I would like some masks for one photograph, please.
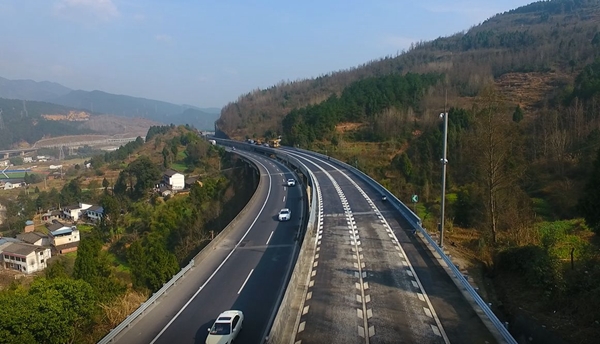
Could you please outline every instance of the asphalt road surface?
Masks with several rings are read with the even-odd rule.
[[[221,312],[230,309],[243,310],[245,317],[242,330],[235,343],[260,343],[267,334],[278,303],[285,289],[288,275],[298,248],[294,240],[303,206],[301,200],[303,196],[302,185],[288,188],[284,182],[289,178],[297,178],[289,169],[272,159],[246,152],[238,153],[256,161],[259,166],[261,182],[258,189],[259,197],[252,203],[246,216],[237,223],[235,228],[206,259],[199,263],[175,286],[152,307],[117,338],[117,343],[183,343],[204,343],[210,326]],[[293,218],[287,222],[278,222],[277,215],[281,208],[291,208]]]
[[[296,343],[494,343],[495,340],[443,269],[435,261],[429,252],[412,234],[408,224],[392,206],[382,201],[379,193],[348,170],[316,156],[289,149],[290,153],[304,161],[308,168],[312,170],[319,182],[323,196],[323,230],[320,234],[310,286],[302,308],[303,312],[295,339]]]

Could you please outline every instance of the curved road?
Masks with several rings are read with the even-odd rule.
[[[208,329],[222,311],[230,309],[243,310],[245,317],[244,325],[235,343],[260,343],[266,335],[280,299],[286,287],[288,273],[293,265],[297,250],[294,238],[300,222],[299,214],[303,213],[302,186],[287,188],[284,182],[289,178],[297,178],[289,169],[276,161],[263,156],[245,152],[238,152],[248,159],[255,161],[259,168],[261,178],[255,200],[248,205],[248,211],[229,234],[216,248],[213,252],[200,262],[175,286],[152,307],[115,340],[119,343],[166,343],[171,344],[204,343]],[[277,222],[278,211],[285,207],[292,209],[292,220],[288,222]]]
[[[379,193],[348,170],[318,156],[293,149],[284,149],[291,155],[302,160],[312,170],[319,182],[323,196],[323,229],[320,233],[310,286],[302,304],[302,312],[294,343],[495,343],[496,341],[446,273],[435,261],[427,249],[418,242],[405,221],[392,206],[381,201]]]

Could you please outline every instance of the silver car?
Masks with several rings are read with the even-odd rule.
[[[291,210],[287,208],[283,208],[285,209],[281,209],[278,215],[279,222],[280,221],[289,221],[291,218]]]
[[[244,319],[243,311],[238,310],[228,310],[220,314],[211,328],[207,329],[209,333],[204,344],[228,344],[232,343],[239,333],[242,328],[242,323]]]

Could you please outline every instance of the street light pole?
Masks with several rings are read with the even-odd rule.
[[[444,118],[444,130],[443,153],[443,158],[441,159],[442,167],[442,180],[441,203],[441,208],[440,231],[440,237],[439,244],[440,248],[443,248],[444,231],[445,209],[445,203],[446,181],[446,167],[448,162],[447,157],[447,142],[448,120],[448,112],[440,113],[440,118]]]

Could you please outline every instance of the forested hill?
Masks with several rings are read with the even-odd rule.
[[[600,2],[596,0],[553,0],[536,2],[495,16],[465,32],[427,42],[415,43],[408,51],[396,56],[387,56],[350,69],[330,73],[316,78],[286,83],[282,82],[267,89],[253,91],[241,96],[223,109],[217,124],[220,130],[234,138],[257,135],[262,137],[266,133],[282,133],[282,119],[293,109],[323,102],[333,94],[341,95],[344,88],[363,78],[410,72],[421,73],[444,73],[444,85],[430,90],[420,103],[422,113],[439,112],[443,107],[442,89],[448,90],[448,100],[461,105],[470,102],[470,97],[477,95],[485,84],[495,81],[502,92],[524,107],[526,111],[535,109],[545,102],[547,92],[554,86],[568,84],[583,67],[592,62],[600,47],[600,36],[597,24],[600,20]]]
[[[46,136],[57,136],[72,135],[93,133],[95,132],[80,125],[81,121],[65,121],[51,120],[44,118],[44,115],[62,116],[66,117],[70,115],[73,117],[82,116],[89,116],[89,114],[76,109],[54,104],[42,102],[7,99],[0,98],[0,149],[6,149],[13,148],[21,142],[25,142],[31,144]]]

